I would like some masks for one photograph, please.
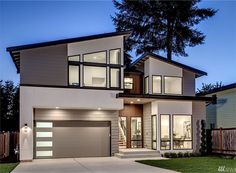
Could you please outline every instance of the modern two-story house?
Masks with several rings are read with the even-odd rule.
[[[129,32],[115,32],[109,33],[62,40],[11,47],[7,48],[15,64],[20,77],[20,160],[25,161],[37,158],[89,157],[96,156],[112,156],[122,148],[147,148],[158,152],[183,151],[198,152],[200,145],[200,130],[199,121],[206,118],[205,103],[211,101],[211,97],[195,97],[195,79],[207,74],[205,72],[174,61],[170,61],[155,54],[145,54],[128,66],[124,66],[124,41],[129,36]]]

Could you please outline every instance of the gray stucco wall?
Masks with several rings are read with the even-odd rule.
[[[65,44],[61,44],[63,45],[58,45],[38,48],[30,49],[25,50],[21,51],[20,68],[21,73],[20,78],[20,83],[22,84],[53,85],[62,86],[66,86],[67,84],[67,45]]]
[[[88,110],[61,110],[43,109],[35,109],[35,120],[79,120],[98,121],[111,121],[111,151],[112,155],[118,152],[118,111],[98,111],[92,110],[94,111]]]
[[[194,96],[195,94],[195,74],[189,71],[183,70],[183,95],[190,96]]]

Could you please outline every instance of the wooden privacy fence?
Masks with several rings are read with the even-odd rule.
[[[221,128],[219,129],[212,129],[212,152],[215,153],[225,154],[236,155],[236,128]]]
[[[14,155],[14,149],[16,149],[19,145],[19,133],[17,132],[0,132],[0,159],[7,157],[11,155]]]

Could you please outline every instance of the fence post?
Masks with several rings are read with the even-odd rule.
[[[222,127],[220,127],[220,153],[222,153],[222,147],[223,149],[222,145],[223,147],[222,134]]]

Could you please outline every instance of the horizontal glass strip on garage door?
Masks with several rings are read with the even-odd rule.
[[[36,143],[36,147],[52,147],[53,146],[52,141],[37,141]]]
[[[52,128],[53,127],[53,123],[51,122],[36,122],[36,128]]]
[[[36,157],[44,157],[53,156],[53,152],[51,151],[36,151]]]
[[[36,136],[37,138],[40,137],[53,137],[53,133],[51,132],[36,132]]]

